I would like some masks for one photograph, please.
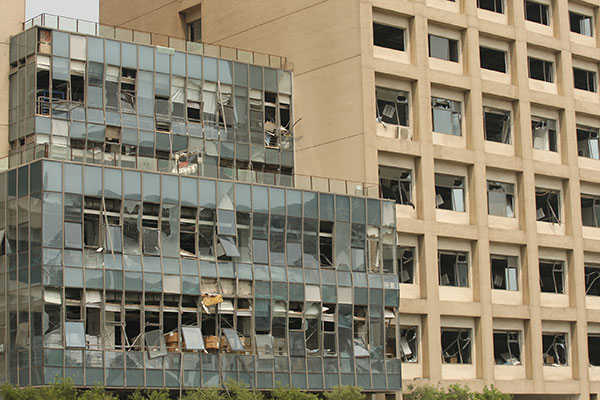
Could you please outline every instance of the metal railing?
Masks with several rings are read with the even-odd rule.
[[[205,43],[190,42],[183,39],[155,33],[140,31],[107,25],[85,20],[66,17],[43,13],[23,23],[24,30],[37,26],[90,35],[145,45],[169,47],[175,50],[225,59],[269,67],[287,69],[287,58],[258,52]]]
[[[285,186],[305,190],[355,196],[363,196],[373,198],[380,198],[379,183],[373,183],[298,174],[290,175],[243,169],[237,169],[214,166],[210,167],[202,163],[202,158],[188,154],[183,158],[180,153],[173,153],[169,159],[160,159],[136,156],[129,156],[118,153],[105,152],[101,147],[84,149],[61,145],[44,143],[35,145],[20,151],[13,151],[7,156],[0,158],[0,172],[40,159],[48,159],[81,163],[111,167],[130,168],[144,171],[161,172],[189,176],[197,176],[209,178],[227,179],[242,182]]]

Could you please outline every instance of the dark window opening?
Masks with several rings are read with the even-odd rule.
[[[320,265],[329,267],[333,266],[333,222],[320,221],[319,241]]]
[[[458,62],[459,58],[458,47],[458,40],[451,39],[431,34],[429,34],[429,57],[431,57],[448,61]]]
[[[528,57],[529,78],[546,82],[553,83],[553,62],[532,57]]]
[[[36,107],[36,113],[42,115],[49,115],[50,110],[49,97],[50,99],[49,85],[50,79],[48,70],[37,70],[36,91],[36,98],[37,102]]]
[[[412,200],[412,192],[411,188],[412,182],[411,171],[409,170],[390,167],[380,166],[379,169],[380,193],[382,198],[394,200],[397,204],[410,205],[414,207]]]
[[[398,125],[403,126],[408,126],[408,94],[407,92],[379,87],[376,87],[376,99],[377,105],[376,109],[377,113],[377,121],[386,124]]]
[[[201,19],[197,20],[187,24],[188,30],[188,36],[187,40],[191,42],[201,42],[202,38],[202,28]]]
[[[518,291],[518,276],[517,257],[511,256],[507,256],[491,255],[492,289],[503,290]]]
[[[581,204],[582,222],[584,226],[593,227],[600,227],[600,197],[586,196],[581,196]]]
[[[568,365],[567,336],[565,333],[542,333],[543,349],[543,363],[547,366],[564,366]]]
[[[203,103],[199,101],[193,101],[188,99],[187,102],[187,116],[188,120],[193,121],[201,121],[202,119],[202,115]]]
[[[533,147],[536,149],[555,152],[558,152],[558,143],[556,127],[556,121],[554,120],[542,118],[534,118],[531,123],[532,129]]]
[[[600,334],[588,334],[588,350],[589,364],[593,366],[600,366]]]
[[[503,0],[477,0],[478,8],[483,9],[497,13],[504,14]]]
[[[483,69],[491,70],[503,73],[507,73],[506,57],[506,53],[503,51],[484,47],[480,47],[480,67]]]
[[[71,101],[76,102],[84,102],[84,89],[85,81],[83,75],[71,75],[71,88],[70,86],[71,93],[70,97]]]
[[[398,247],[397,252],[399,272],[400,283],[408,284],[412,284],[416,281],[414,280],[415,270],[415,247]]]
[[[66,81],[54,79],[52,81],[52,100],[57,101],[63,100],[67,100],[67,95],[69,91],[69,83]]]
[[[521,365],[521,356],[520,331],[493,331],[494,351],[495,365]]]
[[[374,22],[373,25],[373,31],[374,45],[377,46],[388,48],[400,51],[405,51],[404,34],[404,29],[396,27],[381,24]]]
[[[416,326],[400,328],[400,339],[401,361],[409,363],[414,363],[418,362],[418,329]]]
[[[527,20],[545,25],[549,25],[549,9],[548,5],[531,1],[526,1],[525,4],[526,11],[525,9],[526,18]]]
[[[554,223],[561,224],[560,201],[560,191],[540,188],[536,188],[536,221]]]
[[[600,265],[585,265],[585,273],[586,291],[586,295],[591,296],[600,296]]]
[[[465,212],[465,206],[464,202],[465,198],[464,187],[464,178],[462,177],[440,174],[435,174],[436,206],[436,208],[461,212]]]
[[[459,252],[440,252],[438,254],[439,276],[439,282],[441,286],[464,287],[469,287],[469,279],[468,268],[467,253]]]
[[[569,11],[570,28],[571,32],[578,33],[587,36],[593,36],[593,16],[584,15]]]
[[[583,90],[591,92],[597,92],[596,85],[596,74],[594,71],[590,71],[578,68],[573,68],[574,80],[574,87],[577,89]]]
[[[563,261],[557,261],[539,260],[539,266],[540,282],[541,292],[548,293],[565,294],[565,269]]]
[[[471,364],[471,329],[461,329],[441,328],[441,337],[442,357],[443,363],[460,364]]]
[[[600,151],[599,132],[598,128],[594,128],[581,126],[577,125],[578,156],[594,159],[596,160],[600,159]]]
[[[484,111],[484,124],[485,140],[506,144],[511,144],[511,133],[510,112],[507,111],[485,108]]]

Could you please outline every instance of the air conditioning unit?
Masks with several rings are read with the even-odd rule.
[[[397,138],[399,139],[406,140],[413,140],[412,129],[409,127],[402,126],[398,126],[398,134]]]

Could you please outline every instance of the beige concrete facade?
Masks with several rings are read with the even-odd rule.
[[[584,265],[600,261],[600,229],[582,226],[581,193],[600,195],[600,161],[578,156],[577,125],[600,127],[598,116],[599,6],[596,0],[566,0],[540,1],[549,6],[549,26],[527,21],[523,0],[503,0],[504,14],[478,9],[476,0],[262,0],[258,3],[241,0],[206,0],[201,2],[202,41],[285,56],[294,73],[296,160],[297,173],[378,183],[378,165],[411,169],[414,206],[397,205],[398,243],[416,248],[416,276],[412,284],[401,285],[401,325],[418,327],[418,362],[403,364],[403,383],[464,383],[477,390],[492,383],[501,390],[527,398],[553,394],[557,398],[595,398],[600,391],[600,373],[589,364],[587,334],[600,331],[600,304],[597,297],[587,296]],[[184,37],[187,9],[197,14],[199,1],[145,1],[143,8],[113,0],[101,0],[100,22]],[[375,86],[407,91],[409,100],[408,124],[413,140],[391,137],[390,126],[376,122]],[[468,253],[469,283],[467,288],[439,286],[438,250],[462,251]],[[472,331],[472,362],[463,365],[442,362],[441,328],[466,328]],[[462,176],[466,180],[465,212],[436,209],[435,173]],[[462,136],[433,133],[431,96],[461,101]],[[487,180],[513,183],[515,189],[514,219],[488,215]],[[483,106],[510,110],[512,139],[510,145],[484,140]],[[490,254],[509,255],[518,259],[518,290],[492,290]],[[521,331],[521,365],[495,365],[493,330]],[[539,261],[548,259],[562,260],[566,268],[564,294],[541,293]],[[537,221],[535,187],[558,190],[562,215],[560,225]],[[558,136],[556,152],[533,149],[531,116],[556,119]],[[542,332],[566,333],[568,353],[566,366],[544,366]],[[373,46],[373,20],[405,29],[405,51],[399,51]],[[458,63],[428,57],[428,33],[458,40]],[[506,51],[507,74],[480,69],[479,45]],[[553,59],[554,82],[550,83],[529,78],[528,57]],[[589,37],[571,32],[568,11],[592,15],[593,36]],[[595,71],[596,92],[574,89],[573,66]]]
[[[10,37],[18,32],[22,31],[23,23],[25,19],[25,0],[18,0],[16,1],[4,1],[2,4],[2,13],[0,13],[0,60],[4,60],[0,64],[0,158],[7,156],[9,147],[8,142],[8,105],[9,83],[8,77],[10,68],[9,63]]]

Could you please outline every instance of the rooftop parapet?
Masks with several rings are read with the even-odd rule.
[[[43,13],[23,23],[24,30],[36,26],[95,36],[146,45],[169,47],[175,50],[225,59],[274,68],[280,68],[287,69],[287,58],[278,56],[217,45],[204,43],[191,42],[181,39],[153,33],[128,29],[94,22],[81,19],[77,19]]]

